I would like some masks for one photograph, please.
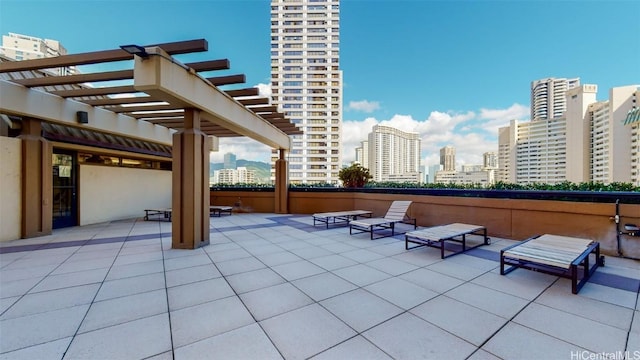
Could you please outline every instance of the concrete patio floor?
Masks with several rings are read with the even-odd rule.
[[[313,227],[311,216],[264,214],[235,214],[211,219],[211,245],[195,250],[171,250],[171,223],[136,219],[56,230],[51,236],[0,243],[0,359],[462,359],[624,359],[640,359],[640,262],[607,256],[605,263],[577,295],[572,295],[569,280],[520,269],[502,277],[499,273],[498,251],[514,241],[492,237],[492,244],[441,261],[438,248],[404,249],[403,235],[370,241],[367,233],[350,236],[348,227]]]

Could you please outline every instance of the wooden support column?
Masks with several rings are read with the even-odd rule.
[[[279,158],[275,164],[275,213],[282,214],[288,214],[288,163],[285,157],[285,150],[280,148],[279,153]]]
[[[189,108],[184,110],[184,129],[173,136],[172,201],[172,248],[179,249],[194,249],[209,244],[210,237],[209,224],[209,158],[210,140],[207,135],[200,130],[200,112],[195,109]]]
[[[52,234],[52,145],[41,136],[41,120],[25,118],[22,123],[22,132],[20,136],[22,149],[22,156],[21,233],[21,238],[28,238]]]

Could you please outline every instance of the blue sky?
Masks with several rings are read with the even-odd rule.
[[[532,80],[548,77],[580,77],[582,82],[599,85],[599,100],[607,99],[609,87],[640,84],[640,1],[498,1],[342,0],[341,5],[341,67],[344,75],[343,156],[345,161],[354,160],[354,149],[375,124],[395,126],[406,131],[418,131],[422,137],[423,158],[428,166],[437,162],[437,150],[447,144],[456,147],[458,164],[480,164],[483,151],[497,151],[497,129],[512,119],[528,120],[529,114],[529,87]],[[270,76],[270,4],[269,0],[133,1],[63,1],[0,0],[0,33],[11,32],[58,40],[72,53],[110,49],[129,43],[148,44],[202,38],[209,41],[209,52],[177,56],[183,62],[222,58],[230,59],[231,69],[214,75],[245,73],[248,85],[268,84]],[[211,157],[218,162],[226,151],[237,153],[237,157],[267,161],[269,150],[251,140],[222,141],[221,152]]]

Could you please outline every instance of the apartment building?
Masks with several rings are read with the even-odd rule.
[[[624,123],[631,135],[631,182],[637,186],[640,186],[640,107],[635,106],[633,109],[629,111],[625,120]],[[638,95],[636,92],[636,104],[638,100]]]
[[[59,41],[50,39],[42,39],[37,37],[12,33],[2,36],[2,44],[0,47],[0,54],[10,59],[17,61],[60,56],[67,54],[67,50]],[[75,66],[60,68],[45,70],[57,75],[72,75],[78,72]]]
[[[369,159],[368,154],[369,144],[368,140],[365,140],[360,143],[360,147],[356,148],[355,151],[356,152],[355,157],[355,162],[361,164],[368,164],[369,160],[367,159]]]
[[[250,183],[256,183],[256,175],[254,170],[249,170],[245,167],[239,167],[236,169],[223,169],[214,171],[214,174],[212,183],[225,184]]]
[[[596,101],[597,86],[593,85],[585,85],[581,88],[573,89],[566,94],[569,107],[567,114],[568,133],[567,138],[567,180],[574,182],[584,182],[589,181],[606,183],[617,182],[637,182],[633,170],[634,158],[635,154],[633,146],[633,125],[625,123],[630,112],[637,108],[637,102],[640,96],[640,86],[636,85],[617,87],[610,89],[608,99],[603,101]]]
[[[499,129],[499,165],[497,180],[514,183],[556,183],[566,181],[577,183],[584,182],[627,182],[638,183],[637,175],[638,151],[633,140],[637,133],[637,124],[625,120],[636,107],[640,94],[638,85],[610,88],[608,101],[596,101],[597,85],[585,84],[566,91],[566,109],[564,115],[558,118],[533,120],[529,122],[511,121],[510,126]]]
[[[289,182],[294,183],[338,183],[338,174],[342,163],[341,148],[342,98],[342,72],[340,68],[340,0],[271,0],[271,79],[273,102],[295,124],[305,133],[301,135],[292,135],[292,148],[288,155],[289,165]],[[277,160],[278,154],[273,152],[272,161]],[[275,170],[271,170],[274,179]]]
[[[472,169],[469,171],[437,171],[435,177],[435,182],[439,183],[465,185],[474,185],[479,184],[485,187],[487,187],[495,182],[495,169],[484,170]]]
[[[356,154],[367,154],[366,159],[363,155],[361,165],[369,170],[373,181],[412,182],[421,182],[420,171],[421,140],[418,132],[405,132],[389,126],[375,125],[372,130],[368,135],[368,140],[361,142],[362,146],[356,149]]]
[[[497,169],[498,167],[498,154],[495,152],[487,152],[483,153],[483,168],[486,169]]]
[[[574,88],[580,85],[580,78],[555,78],[551,77],[543,79],[536,80],[531,83],[531,121],[559,118],[563,116],[567,108],[565,95],[566,91]]]
[[[444,171],[456,171],[455,164],[455,148],[451,146],[446,146],[440,149],[440,165],[442,165]]]

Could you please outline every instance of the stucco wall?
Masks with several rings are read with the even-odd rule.
[[[167,208],[171,206],[171,171],[136,169],[88,165],[81,165],[79,173],[79,203],[80,225],[85,225],[120,219],[144,216],[144,209],[153,208]]]
[[[20,238],[21,232],[21,146],[21,142],[19,139],[0,136],[0,234],[0,241],[14,240]]]

